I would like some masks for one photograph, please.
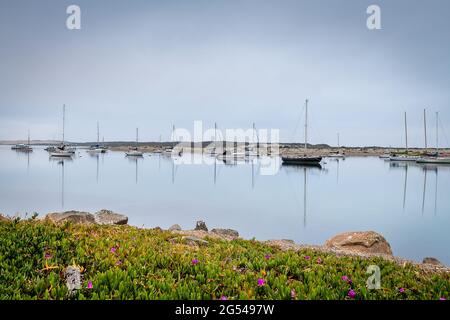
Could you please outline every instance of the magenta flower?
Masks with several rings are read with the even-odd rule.
[[[228,300],[228,298],[227,297],[222,295],[220,298],[220,300]]]
[[[296,293],[295,289],[291,289],[290,295],[291,293],[291,298],[294,299],[296,298]]]
[[[354,290],[350,289],[347,294],[348,297],[352,299],[354,299],[356,296],[356,292]]]
[[[194,259],[191,261],[192,265],[196,265],[200,262],[199,261],[198,259]]]
[[[444,297],[440,297],[439,300],[442,301],[446,300],[446,298]]]
[[[89,281],[87,287],[87,289],[93,289],[93,285],[92,281]]]
[[[116,262],[116,266],[118,266],[122,264],[121,260],[119,260]]]
[[[116,247],[112,247],[110,250],[111,253],[116,253],[117,248]]]
[[[265,254],[265,259],[268,260],[272,257],[268,254],[266,256]]]
[[[320,258],[321,257],[317,258],[316,262],[318,263],[316,264],[321,264],[322,263],[322,259]]]
[[[51,259],[52,257],[53,256],[49,253],[45,253],[45,257],[44,255],[45,259]]]
[[[347,282],[348,283],[352,283],[352,281],[349,277],[344,275],[345,276],[342,276],[341,280],[342,278],[342,280]]]
[[[310,256],[305,256],[304,259],[306,260],[310,260]]]
[[[257,284],[260,288],[261,287],[265,285],[265,280],[261,278],[259,278],[257,282]]]
[[[405,291],[405,289],[404,288],[400,288],[399,291],[399,293],[404,293]]]

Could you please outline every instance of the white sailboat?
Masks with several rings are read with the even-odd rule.
[[[126,152],[126,156],[142,157],[143,155],[143,154],[138,148],[138,128],[136,128],[136,146],[134,147],[130,147],[128,151]]]
[[[436,112],[436,156],[432,157],[424,157],[417,160],[417,163],[424,164],[450,164],[450,157],[443,157],[439,156],[439,112]]]
[[[411,156],[409,155],[408,142],[408,138],[407,119],[407,114],[405,111],[404,115],[405,131],[405,139],[406,153],[401,155],[393,155],[389,158],[391,162],[392,161],[416,161],[420,158],[417,156]]]
[[[62,140],[61,145],[55,148],[55,150],[51,151],[50,154],[51,157],[66,157],[64,158],[71,157],[75,153],[74,149],[67,146],[66,146],[64,142],[65,138],[65,103],[63,106],[63,129]]]
[[[329,155],[328,157],[330,158],[334,158],[343,159],[345,158],[345,154],[343,153],[341,153],[340,142],[340,133],[337,133],[337,145],[338,151],[335,153]]]
[[[288,156],[282,157],[282,163],[286,165],[305,165],[320,166],[320,162],[322,161],[322,157],[318,156],[319,157],[315,157],[307,156],[306,153],[307,149],[308,127],[308,98],[305,102],[305,140],[304,145],[305,155],[303,156]]]
[[[95,145],[90,146],[90,147],[87,151],[87,152],[92,153],[106,153],[107,149],[104,146],[100,145],[99,138],[99,123],[97,120],[97,144]]]

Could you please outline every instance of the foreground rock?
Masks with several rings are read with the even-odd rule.
[[[128,217],[124,215],[112,212],[113,211],[103,209],[96,213],[94,217],[97,224],[106,225],[126,225],[128,222]]]
[[[182,229],[180,225],[176,224],[173,225],[167,230],[172,231],[181,231]]]
[[[8,221],[10,220],[1,213],[0,214],[0,221]]]
[[[211,232],[212,233],[231,239],[235,239],[239,238],[239,235],[238,231],[231,229],[226,229],[214,228],[216,229],[212,229]]]
[[[208,229],[204,221],[197,221],[196,224],[196,226],[194,230],[200,231],[204,231],[208,232]]]
[[[368,231],[364,232],[347,232],[337,235],[326,241],[325,246],[327,248],[331,248],[354,253],[373,254],[392,255],[392,251],[390,245],[383,236],[373,231]]]
[[[427,257],[423,259],[422,263],[427,264],[438,266],[443,266],[443,265],[438,259],[431,257]]]
[[[128,217],[121,214],[115,213],[109,210],[102,210],[94,214],[87,212],[75,211],[71,211],[51,213],[47,214],[45,218],[47,220],[49,220],[55,223],[59,223],[70,222],[80,224],[88,224],[111,225],[125,225],[128,221]]]
[[[91,213],[78,211],[68,211],[64,212],[60,212],[50,213],[46,215],[45,219],[51,221],[55,223],[60,223],[69,222],[83,224],[96,224],[95,217]]]
[[[81,271],[78,267],[74,266],[69,266],[65,271],[64,276],[66,280],[66,285],[68,289],[68,293],[69,297],[73,296],[76,292],[78,290],[81,288],[82,280]]]

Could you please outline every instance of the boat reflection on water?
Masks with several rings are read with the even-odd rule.
[[[450,171],[450,166],[445,166],[434,164],[429,164],[410,162],[389,162],[389,168],[394,170],[399,169],[403,169],[405,173],[404,176],[403,199],[403,211],[405,211],[406,201],[407,197],[408,175],[410,168],[422,171],[423,177],[422,199],[421,212],[423,216],[426,208],[426,204],[428,183],[428,172],[434,172],[435,177],[434,196],[434,215],[437,215],[438,203],[438,181],[439,171],[447,170]]]
[[[70,157],[65,158],[61,158],[49,157],[49,162],[55,163],[59,166],[61,166],[60,177],[60,193],[61,209],[64,209],[65,205],[65,196],[64,198],[65,192],[65,168],[66,164],[71,162],[74,160]]]
[[[137,185],[138,181],[138,162],[144,160],[144,157],[142,156],[126,156],[126,160],[127,158],[129,163],[133,163],[135,166],[135,182]]]
[[[307,219],[308,205],[307,207],[308,199],[308,172],[316,172],[325,171],[320,163],[312,164],[289,164],[283,163],[284,169],[289,176],[289,172],[302,173],[303,183],[303,227],[306,228],[307,223]],[[294,190],[294,194],[298,194],[298,190]]]

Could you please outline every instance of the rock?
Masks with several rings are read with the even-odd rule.
[[[337,235],[326,241],[325,247],[337,249],[354,253],[375,254],[381,254],[392,255],[392,251],[390,245],[383,236],[373,231],[368,231],[364,232],[348,232]]]
[[[75,291],[81,288],[82,281],[81,270],[77,267],[73,266],[69,266],[65,271],[64,276],[66,280],[66,285],[68,289],[68,293],[70,297],[71,296],[77,292]]]
[[[208,229],[204,221],[197,221],[196,224],[196,226],[194,230],[202,230],[208,232]]]
[[[208,243],[208,241],[202,239],[194,236],[184,236],[183,235],[182,240],[187,243],[185,244],[194,245],[207,245]]]
[[[46,215],[46,219],[47,219],[53,222],[58,223],[70,222],[84,224],[95,224],[96,222],[94,215],[91,214],[87,212],[73,211],[65,211],[67,212],[55,213],[50,213]]]
[[[1,213],[0,214],[0,221],[8,221],[10,220]]]
[[[94,217],[97,224],[104,225],[126,225],[128,222],[128,217],[124,215],[116,213],[112,211],[103,209],[97,212]]]
[[[239,237],[239,235],[238,231],[231,229],[220,229],[216,228],[211,230],[211,233],[217,234],[224,237],[228,238],[235,239]]]
[[[427,264],[429,264],[439,266],[443,266],[443,265],[438,259],[431,257],[427,257],[423,259],[422,263]]]
[[[167,230],[172,231],[180,231],[182,230],[180,225],[176,224],[173,225]]]

